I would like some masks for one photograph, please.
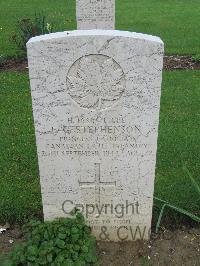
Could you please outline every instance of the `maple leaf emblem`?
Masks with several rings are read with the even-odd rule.
[[[97,109],[103,109],[111,106],[115,101],[119,99],[124,91],[124,74],[121,68],[113,59],[103,55],[89,55],[79,59],[72,67],[67,79],[68,87],[68,91],[70,95],[81,107]]]

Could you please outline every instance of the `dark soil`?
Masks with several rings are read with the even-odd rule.
[[[0,255],[5,254],[6,254],[10,251],[12,247],[15,243],[19,243],[23,241],[24,240],[23,235],[21,231],[21,230],[20,226],[17,225],[10,228],[9,228],[4,232],[0,233]],[[1,266],[1,261],[0,264]]]
[[[192,58],[192,56],[183,56],[173,55],[171,56],[164,56],[164,70],[170,71],[177,70],[200,70],[200,61],[194,61]]]
[[[170,71],[177,70],[200,70],[200,62],[194,61],[192,58],[192,56],[183,56],[173,55],[171,56],[164,56],[164,70]],[[26,59],[8,59],[1,65],[0,66],[0,72],[7,71],[14,71],[21,72],[28,71],[28,64]]]
[[[126,266],[143,265],[154,265],[165,266],[179,265],[190,266],[194,265],[199,266],[200,264],[200,228],[198,229],[190,229],[186,231],[181,230],[171,231],[166,230],[158,235],[154,235],[150,241],[146,242],[139,241],[133,242],[111,243],[98,243],[98,253],[100,257],[102,262],[102,266],[117,266],[122,265]]]
[[[0,65],[0,72],[4,72],[4,71],[6,72],[11,71],[20,72],[24,72],[28,71],[28,66],[27,59],[21,58],[23,59],[7,59],[1,64]]]
[[[97,242],[97,251],[100,258],[100,265],[103,266],[140,266],[148,266],[152,265],[159,266],[183,266],[200,266],[200,228],[194,228],[192,229],[186,229],[171,231],[163,229],[161,233],[156,235],[152,235],[152,239],[147,242],[140,241],[132,242],[121,242],[117,243],[109,242]],[[15,243],[19,243],[23,241],[23,237],[19,226],[15,226],[0,234],[0,255],[7,254]]]

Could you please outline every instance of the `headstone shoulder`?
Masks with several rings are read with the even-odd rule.
[[[66,38],[80,36],[102,36],[121,37],[132,38],[146,41],[159,43],[163,45],[164,47],[164,44],[160,37],[139,33],[126,31],[112,30],[98,30],[92,29],[94,30],[81,30],[67,31],[54,33],[32,37],[27,43],[27,47],[32,43],[43,41],[50,41]]]

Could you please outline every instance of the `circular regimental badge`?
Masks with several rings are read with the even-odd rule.
[[[67,90],[72,99],[81,107],[91,109],[102,110],[110,107],[118,101],[121,97],[125,89],[125,79],[123,71],[119,64],[113,59],[104,55],[94,54],[92,55],[87,55],[78,59],[71,67],[67,75]]]

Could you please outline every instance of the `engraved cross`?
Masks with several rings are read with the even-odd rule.
[[[101,181],[101,170],[100,163],[95,163],[95,180],[92,182],[83,182],[79,181],[79,186],[85,188],[90,187],[94,187],[95,191],[95,197],[96,201],[100,206],[101,198],[101,188],[107,186],[116,186],[116,181],[105,182]]]

